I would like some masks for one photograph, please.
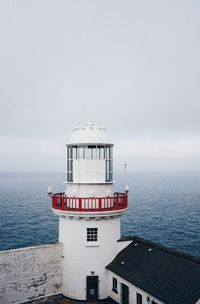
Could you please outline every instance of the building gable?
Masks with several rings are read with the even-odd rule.
[[[132,237],[132,243],[130,244],[118,254],[115,258],[106,268],[110,270],[124,279],[150,294],[161,300],[162,302],[172,304],[195,304],[200,298],[200,259],[184,254],[178,252],[153,243],[137,237]]]

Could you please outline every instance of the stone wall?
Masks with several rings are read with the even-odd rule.
[[[58,293],[60,292],[62,284],[62,254],[63,248],[62,244],[58,243],[56,244],[44,245],[0,252],[0,303],[5,304],[18,303],[47,295]]]

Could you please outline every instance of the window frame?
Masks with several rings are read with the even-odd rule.
[[[105,161],[105,182],[112,182],[113,180],[113,146],[111,145],[105,145],[104,153]]]
[[[104,160],[105,164],[105,183],[109,183],[113,182],[113,145],[109,144],[71,144],[67,145],[67,182],[73,182],[73,161],[76,160],[84,160],[82,159],[89,160]]]
[[[142,304],[143,300],[142,298],[142,294],[141,294],[137,292],[136,293],[136,303],[138,304]]]
[[[113,277],[112,280],[112,291],[116,293],[117,294],[118,294],[118,290],[117,286],[118,288],[118,283],[117,278]]]
[[[87,243],[91,243],[98,242],[98,228],[96,227],[87,227],[86,230],[87,232],[86,237]]]

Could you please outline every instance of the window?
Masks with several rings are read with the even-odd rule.
[[[97,146],[97,159],[104,159],[104,146]]]
[[[142,295],[138,293],[136,293],[136,298],[137,302],[135,303],[139,304],[142,304]]]
[[[110,161],[108,160],[106,160],[106,179],[105,177],[106,182],[107,182],[111,181],[110,176],[110,169],[109,171],[110,167]]]
[[[85,159],[86,158],[85,154],[86,148],[86,146],[79,146],[79,153],[78,158],[81,159]]]
[[[67,148],[67,157],[68,161],[70,159],[72,159],[72,148],[73,147],[69,146]]]
[[[68,160],[67,163],[67,181],[69,182],[73,182],[73,160]]]
[[[98,228],[87,228],[87,242],[97,242],[98,238]]]
[[[67,149],[67,182],[73,182],[73,158],[76,158],[77,152],[77,146],[68,146]]]
[[[113,277],[113,282],[112,291],[116,293],[118,293],[117,288],[117,279]]]
[[[89,145],[88,148],[88,159],[96,159],[96,146],[94,145]]]
[[[78,147],[76,146],[72,146],[72,157],[73,159],[77,159],[77,155]]]
[[[113,179],[113,164],[112,147],[110,146],[106,146],[105,149],[105,181],[107,182],[111,182]]]
[[[106,159],[110,159],[111,158],[110,155],[111,147],[109,146],[110,147],[106,147],[105,150],[105,157]]]

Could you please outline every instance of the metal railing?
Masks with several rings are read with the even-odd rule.
[[[51,199],[52,197],[52,208],[56,210],[65,211],[89,212],[109,211],[122,210],[127,208],[128,206],[128,198],[127,193],[119,193],[115,192],[113,196],[101,197],[89,197],[85,198],[75,197],[69,197],[64,194],[66,193],[58,193],[52,194]]]

